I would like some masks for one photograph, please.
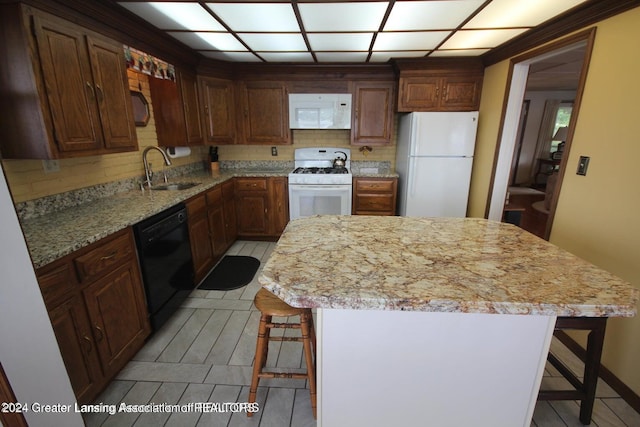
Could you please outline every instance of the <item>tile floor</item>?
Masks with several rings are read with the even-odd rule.
[[[247,402],[259,315],[252,303],[253,298],[259,287],[257,273],[252,283],[243,288],[230,291],[208,291],[196,290],[169,322],[151,337],[148,342],[94,403],[109,404],[141,404],[150,403],[185,404],[191,402]],[[309,393],[304,380],[262,380],[258,392],[260,411],[249,419],[244,412],[234,413],[118,413],[114,415],[103,413],[85,415],[86,426],[154,426],[198,426],[221,427],[251,426],[270,427],[304,427],[317,425],[311,414]],[[595,404],[592,426],[640,426],[640,416],[601,380],[598,389],[598,398]],[[538,402],[531,425],[539,427],[582,426],[578,419],[579,405],[573,401]],[[289,342],[271,342],[267,366],[278,368],[292,368],[304,370],[301,344]],[[267,242],[238,241],[227,251],[228,255],[247,255],[257,257],[264,264],[275,244]],[[544,389],[565,388],[566,382],[554,368],[548,365],[543,382]],[[552,350],[573,369],[580,373],[580,361],[554,339]]]

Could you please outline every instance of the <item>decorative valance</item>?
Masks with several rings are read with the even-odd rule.
[[[175,68],[173,65],[166,62],[144,52],[125,45],[124,47],[124,51],[127,67],[142,73],[147,74],[156,78],[165,79],[175,81]]]

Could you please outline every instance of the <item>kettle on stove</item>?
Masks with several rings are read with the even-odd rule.
[[[339,153],[344,154],[344,159],[340,157],[336,157],[333,162],[333,168],[345,168],[346,166],[346,162],[348,157],[346,153],[342,151],[335,151],[335,153]]]

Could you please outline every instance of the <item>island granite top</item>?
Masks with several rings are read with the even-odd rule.
[[[625,281],[554,245],[510,224],[474,218],[424,218],[357,216],[316,216],[291,220],[259,276],[259,283],[292,306],[315,308],[361,309],[542,315],[553,315],[567,317],[629,317],[635,315],[640,291]]]

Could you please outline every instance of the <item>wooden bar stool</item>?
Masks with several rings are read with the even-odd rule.
[[[310,391],[311,402],[314,418],[316,418],[316,379],[315,366],[316,340],[311,309],[305,308],[296,308],[289,305],[265,289],[260,289],[255,296],[254,304],[261,313],[252,378],[248,402],[255,403],[257,389],[260,378],[283,378],[308,379]],[[305,373],[279,372],[268,372],[264,370],[267,358],[269,340],[274,341],[302,341],[307,369]],[[301,330],[301,337],[270,337],[271,328],[292,328]],[[272,323],[272,316],[279,316],[283,317],[300,316],[300,323]],[[248,417],[252,416],[253,412],[247,412]]]

